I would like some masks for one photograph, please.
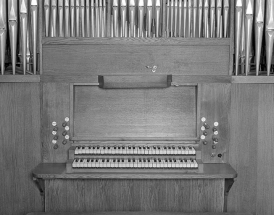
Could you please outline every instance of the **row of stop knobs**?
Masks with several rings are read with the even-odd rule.
[[[201,130],[202,131],[201,140],[202,140],[204,145],[207,145],[208,144],[208,140],[207,142],[206,138],[209,134],[210,130],[210,125],[206,122],[206,118],[204,116],[201,120],[203,124],[202,123]],[[212,138],[212,149],[216,149],[216,145],[217,145],[219,141],[218,138],[219,131],[218,130],[219,123],[218,122],[214,122],[212,130],[213,133]]]
[[[62,124],[62,128],[64,129],[59,129],[56,121],[53,121],[52,124],[53,128],[52,129],[52,133],[53,137],[52,140],[53,148],[56,149],[58,148],[58,140],[62,138],[59,138],[58,133],[62,132],[61,133],[63,138],[62,143],[64,145],[66,145],[69,139],[69,133],[68,133],[70,128],[69,127],[68,123],[70,118],[66,117],[64,122]]]

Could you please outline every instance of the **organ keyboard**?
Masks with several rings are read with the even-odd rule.
[[[129,145],[85,145],[81,146],[74,146],[69,149],[69,159],[67,163],[67,171],[68,173],[96,171],[103,171],[107,169],[111,169],[121,171],[126,171],[129,169],[138,169],[138,171],[158,171],[171,171],[178,170],[182,171],[186,170],[201,171],[201,154],[199,150],[196,150],[194,146],[186,145]]]

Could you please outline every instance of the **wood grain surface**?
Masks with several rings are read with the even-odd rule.
[[[40,139],[40,88],[38,83],[2,83],[0,86],[0,156],[0,176],[0,215],[20,215],[32,211],[42,211],[42,198],[40,195],[38,190],[32,180],[31,172],[33,168],[41,162]]]
[[[196,114],[197,110],[196,101],[196,87],[192,86],[172,87],[160,89],[116,89],[114,90],[102,89],[97,86],[79,85],[75,85],[73,92],[73,102],[70,108],[73,112],[73,124],[72,137],[79,140],[95,140],[109,138],[107,139],[116,138],[122,140],[129,138],[138,138],[142,139],[151,138],[162,138],[167,140],[173,138],[192,139],[197,138],[196,133]]]
[[[274,166],[274,146],[273,142],[274,138],[274,97],[273,99],[274,91],[274,85],[265,85],[261,84],[259,87],[259,91],[258,110],[259,110],[258,117],[258,140],[257,151],[258,155],[257,172],[257,187],[255,188],[257,193],[256,204],[258,214],[265,214],[267,215],[274,214]]]
[[[201,130],[201,126],[203,126],[203,122],[201,120],[202,116],[206,118],[206,123],[211,127],[208,129],[206,129],[207,135],[204,140],[201,140],[202,159],[204,163],[218,163],[227,162],[228,154],[228,149],[230,142],[230,125],[229,127],[230,110],[231,84],[199,84],[201,94],[200,98],[201,108],[200,118],[198,120],[198,130],[201,136],[204,133]],[[213,130],[214,126],[214,122],[218,122],[220,124],[216,128],[218,132],[218,135],[214,135]],[[219,142],[215,145],[213,141],[213,138],[217,138]],[[205,140],[207,143],[205,146],[203,143]],[[211,147],[216,146],[215,150]]]
[[[179,45],[161,45],[161,44],[154,46],[147,43],[142,45],[138,44],[116,45],[118,44],[82,45],[43,45],[43,76],[50,76],[85,75],[87,76],[95,74],[101,75],[110,74],[152,74],[150,67],[157,66],[156,74],[171,74],[194,75],[228,75],[229,67],[229,45],[221,45],[217,46],[207,45],[203,46]]]
[[[249,213],[222,213],[214,212],[196,213],[191,213],[173,212],[156,212],[150,211],[152,212],[147,212],[143,211],[139,212],[126,211],[126,212],[86,212],[81,213],[73,212],[56,212],[41,213],[43,212],[32,213],[26,214],[29,215],[252,215]]]
[[[214,212],[221,212],[223,209],[224,185],[224,180],[220,179],[212,180],[208,179],[202,180],[197,179],[191,180],[106,180],[64,180],[56,179],[54,180],[47,180],[45,185],[46,189],[45,197],[46,203],[45,208],[46,212],[51,211],[59,212],[66,211],[84,212],[89,211],[172,211],[195,212],[209,211]]]
[[[65,117],[69,117],[69,83],[43,83],[42,86],[43,97],[42,104],[42,114],[41,112],[42,120],[42,125],[41,136],[43,144],[42,149],[43,162],[65,162],[67,159],[67,151],[71,145],[68,139],[66,146],[62,143],[64,139],[63,133],[65,130],[62,125],[65,121]],[[58,148],[54,150],[54,144],[52,143],[53,137],[52,133],[53,129],[52,122],[56,122],[58,127],[57,134],[58,137],[57,142]]]
[[[228,164],[203,164],[202,171],[197,173],[192,171],[186,172],[175,171],[175,172],[170,171],[169,174],[167,170],[164,174],[160,169],[158,173],[147,173],[147,171],[142,172],[138,170],[129,170],[128,173],[119,173],[119,171],[111,170],[99,173],[95,171],[88,173],[66,174],[66,163],[40,163],[33,171],[34,177],[47,180],[48,179],[217,179],[232,178],[236,178],[237,174],[232,167]]]

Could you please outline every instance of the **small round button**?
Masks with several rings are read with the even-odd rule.
[[[66,126],[65,129],[67,131],[69,131],[69,126]]]
[[[214,122],[214,126],[216,127],[220,124],[218,122]]]
[[[69,139],[69,135],[65,135],[65,139],[68,140]]]
[[[218,138],[214,137],[212,138],[214,142],[214,143],[218,143]]]
[[[54,144],[58,143],[57,142],[57,141],[53,139],[52,142]]]
[[[203,116],[201,119],[202,122],[205,122],[206,120],[205,116],[204,118]]]
[[[222,154],[218,154],[218,157],[221,158],[222,156]]]
[[[56,131],[52,131],[52,135],[56,135],[58,133]]]
[[[69,122],[69,117],[66,117],[65,120],[65,122]]]
[[[62,143],[64,145],[68,144],[67,143],[67,140],[63,140]]]
[[[57,124],[54,120],[52,123],[52,126],[56,126]]]
[[[205,135],[201,135],[201,139],[204,140],[206,138]]]
[[[58,149],[58,144],[56,144],[52,147],[55,149]]]
[[[214,135],[218,135],[218,131],[214,131]]]
[[[205,126],[202,126],[201,129],[203,132],[205,130]]]

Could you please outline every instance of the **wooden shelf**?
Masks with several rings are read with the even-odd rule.
[[[151,45],[149,46],[158,45],[156,46],[163,45],[170,45],[168,46],[177,45],[202,46],[230,46],[230,38],[84,38],[78,37],[80,38],[72,37],[67,38],[61,37],[45,37],[41,40],[43,45],[84,45],[82,44],[91,45],[127,45],[125,44],[132,45]]]
[[[70,174],[66,173],[66,163],[41,163],[34,169],[33,174],[34,178],[41,179],[232,179],[237,177],[236,171],[228,164],[204,164],[203,171],[202,173],[186,173],[180,174],[176,173],[168,174],[165,172],[163,175],[159,169],[159,173],[142,173],[142,171],[139,173],[131,173],[130,170],[126,173],[116,173],[118,172],[108,170],[107,172],[103,173],[84,173],[78,174],[72,173]]]
[[[40,75],[0,75],[0,83],[21,83],[19,82],[24,83],[31,83],[40,82]]]
[[[274,83],[274,76],[232,76],[231,78],[231,82],[233,83],[237,83],[254,84],[270,84]]]
[[[135,212],[131,211],[125,211],[121,212],[117,211],[112,211],[114,212],[81,212],[46,212],[48,213],[42,212],[38,212],[26,214],[29,215],[252,215],[249,213],[219,213],[215,212],[199,213],[198,212],[194,213],[173,212],[158,212],[148,211],[150,212],[142,211]]]

